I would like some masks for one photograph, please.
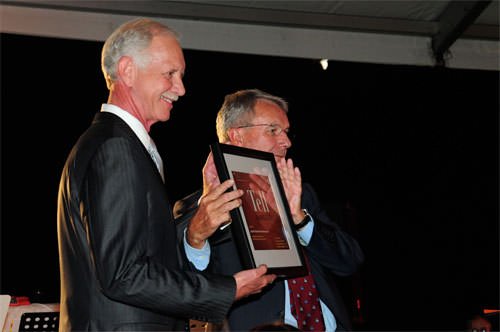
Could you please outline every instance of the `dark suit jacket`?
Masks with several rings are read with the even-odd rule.
[[[329,307],[335,317],[339,331],[352,329],[350,318],[336,285],[335,276],[348,276],[356,271],[365,258],[357,241],[345,232],[340,229],[339,225],[331,220],[321,206],[316,194],[311,185],[303,183],[302,205],[312,216],[315,222],[313,234],[309,243],[305,250],[310,262],[313,275],[317,284],[321,300]],[[231,330],[240,331],[248,330],[255,326],[283,319],[284,315],[284,281],[279,281],[272,284],[267,290],[238,302],[231,308],[228,319]],[[230,275],[242,268],[235,244],[232,240],[230,226],[223,231],[217,231],[210,240],[212,253],[210,263],[208,268],[219,273]],[[201,192],[199,191],[177,202],[174,207],[174,213],[178,227],[178,232],[181,232],[196,209]]]
[[[219,322],[223,320],[234,299],[235,285],[234,277],[207,275],[185,270],[187,266],[179,249],[171,208],[163,183],[154,163],[143,145],[127,124],[114,114],[102,112],[96,115],[91,126],[80,138],[70,154],[64,167],[60,184],[58,203],[58,234],[61,280],[60,331],[113,331],[117,330],[140,331],[162,331],[185,330],[187,318]]]

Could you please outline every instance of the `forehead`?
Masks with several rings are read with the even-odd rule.
[[[184,66],[184,58],[182,49],[178,41],[175,37],[171,35],[166,33],[162,33],[154,36],[151,43],[149,49],[153,55],[156,60],[162,60],[166,58],[173,62],[179,62],[179,66],[180,65]]]
[[[284,124],[288,125],[288,118],[286,112],[282,109],[276,104],[268,100],[264,99],[259,99],[256,103],[254,108],[255,116],[254,118],[259,120],[266,121],[269,123],[284,125]]]

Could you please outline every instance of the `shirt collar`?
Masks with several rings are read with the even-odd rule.
[[[140,140],[145,147],[148,151],[150,147],[156,148],[154,143],[145,128],[139,120],[126,111],[117,106],[112,104],[108,104],[104,103],[101,108],[101,112],[108,112],[114,114],[122,119],[133,131]]]

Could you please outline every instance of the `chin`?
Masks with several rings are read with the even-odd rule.
[[[163,114],[162,115],[161,119],[160,121],[164,122],[169,120],[171,115],[171,113],[169,109],[168,111],[167,111]]]

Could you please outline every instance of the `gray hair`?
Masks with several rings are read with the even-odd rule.
[[[116,68],[117,70],[117,64],[121,57],[126,56],[131,56],[138,66],[143,67],[150,63],[151,60],[150,55],[143,51],[149,47],[154,36],[162,34],[167,34],[179,41],[179,36],[177,32],[162,23],[145,18],[139,18],[124,23],[115,30],[107,39],[102,49],[101,60],[101,66],[108,89],[110,89],[111,85],[116,81],[117,77]]]
[[[248,125],[255,113],[254,107],[258,100],[266,100],[278,105],[286,114],[288,111],[288,103],[283,98],[275,96],[257,89],[249,89],[245,90],[240,90],[225,96],[223,104],[218,112],[216,120],[216,129],[219,142],[224,143],[229,142],[228,129],[244,125]]]

